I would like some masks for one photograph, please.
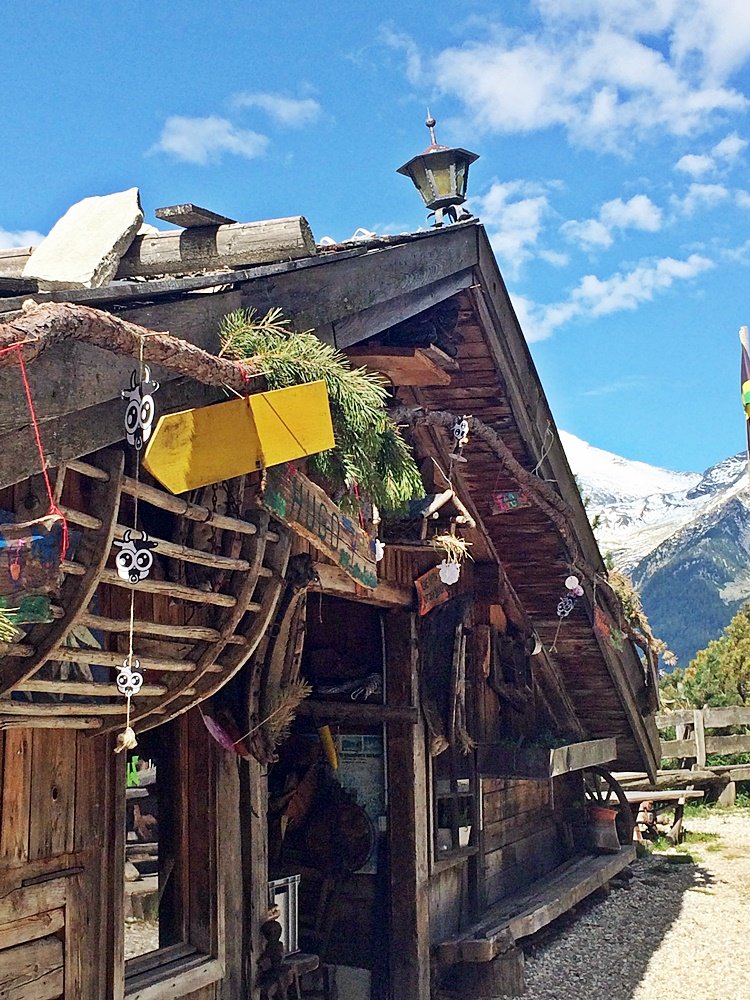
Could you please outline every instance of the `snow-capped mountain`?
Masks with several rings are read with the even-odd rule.
[[[750,494],[744,453],[725,459],[702,474],[675,472],[632,461],[592,446],[563,431],[560,436],[572,469],[577,477],[602,553],[610,553],[616,566],[632,575],[655,632],[676,652],[683,667],[711,639],[718,636],[741,604],[750,598]]]

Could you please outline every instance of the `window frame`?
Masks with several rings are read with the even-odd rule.
[[[224,929],[220,914],[219,830],[218,818],[218,759],[215,745],[201,719],[199,710],[195,709],[176,717],[155,732],[168,749],[167,782],[172,782],[176,792],[165,809],[159,801],[160,840],[165,839],[178,854],[168,884],[173,902],[178,941],[123,961],[124,1000],[165,1000],[187,994],[221,980],[224,975]]]

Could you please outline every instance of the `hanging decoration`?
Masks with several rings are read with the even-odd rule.
[[[115,753],[137,747],[136,735],[130,724],[131,699],[139,693],[143,683],[143,674],[139,661],[134,655],[135,585],[147,578],[153,564],[153,550],[157,547],[145,531],[138,529],[138,494],[136,489],[133,512],[133,526],[124,532],[123,540],[113,542],[119,549],[115,561],[118,576],[131,585],[128,654],[116,678],[117,689],[126,699],[126,729],[118,735]],[[139,370],[131,373],[130,386],[120,393],[127,402],[124,420],[126,439],[136,452],[136,483],[140,481],[141,451],[151,435],[155,413],[153,394],[159,389],[159,383],[152,379],[149,366],[143,364],[143,337],[140,343]]]
[[[156,543],[150,540],[146,532],[128,529],[124,532],[123,541],[115,541],[114,545],[120,548],[115,559],[116,570],[119,577],[133,585],[147,578],[153,565],[153,551],[156,547]],[[139,539],[133,538],[136,534],[140,535]]]
[[[451,586],[459,581],[463,561],[467,558],[471,558],[468,551],[470,543],[453,533],[445,533],[433,537],[432,542],[433,547],[444,552],[446,556],[437,567],[441,582]]]
[[[554,639],[550,649],[553,652],[557,652],[556,645],[563,619],[567,618],[575,607],[578,599],[583,596],[584,592],[578,577],[574,575],[569,575],[565,581],[566,593],[558,600],[557,609],[558,623]]]
[[[456,417],[452,427],[453,445],[453,449],[449,456],[450,461],[464,463],[467,461],[462,454],[463,449],[468,442],[469,438],[469,424],[467,416],[463,416],[460,418]]]
[[[516,490],[504,490],[493,492],[493,507],[491,513],[495,515],[505,514],[511,511],[532,506],[532,502],[528,493],[523,489]]]
[[[159,388],[159,382],[152,380],[149,365],[144,365],[141,376],[135,369],[131,374],[131,383],[129,388],[122,390],[121,395],[127,402],[125,414],[125,422],[126,436],[128,443],[140,451],[148,441],[151,435],[155,413],[153,395]]]
[[[439,568],[435,566],[414,581],[418,597],[418,609],[420,617],[426,615],[434,608],[448,601],[451,595],[441,578]]]

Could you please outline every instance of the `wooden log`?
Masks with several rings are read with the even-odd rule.
[[[247,223],[239,223],[183,232],[166,232],[136,237],[120,262],[116,277],[123,278],[182,273],[203,270],[217,270],[313,256],[318,251],[308,223],[301,215],[286,218]]]
[[[21,691],[96,697],[118,697],[120,693],[116,684],[84,682],[80,681],[60,681],[31,679],[17,685],[16,690]],[[143,683],[138,693],[138,697],[151,697],[163,695],[168,689],[163,685]],[[30,706],[33,715],[33,705]]]
[[[3,715],[0,707],[0,730],[49,728],[60,729],[92,730],[102,728],[102,719],[86,716],[77,718],[40,717],[32,714],[26,716],[12,717]]]
[[[48,347],[62,342],[78,341],[118,354],[126,355],[150,364],[160,364],[175,373],[187,376],[205,384],[217,386],[226,385],[245,396],[251,389],[248,378],[259,374],[259,370],[250,362],[241,363],[218,357],[166,332],[157,332],[126,321],[115,315],[85,306],[67,302],[36,304],[24,312],[0,324],[0,368],[18,365],[18,352],[1,350],[17,344],[27,364],[35,360]]]
[[[138,635],[148,635],[165,637],[180,641],[215,641],[219,636],[218,630],[209,627],[176,625],[145,620],[134,620],[133,625],[134,633]],[[130,619],[118,619],[91,614],[87,612],[79,617],[78,622],[90,629],[99,629],[106,632],[121,633],[127,633],[130,629]]]
[[[236,599],[230,595],[205,591],[168,581],[147,579],[140,581],[137,585],[138,590],[148,593],[163,594],[172,598],[202,604],[224,607],[235,607]],[[119,576],[116,570],[110,569],[104,569],[100,576],[100,582],[105,583],[128,590],[132,589],[130,583]]]

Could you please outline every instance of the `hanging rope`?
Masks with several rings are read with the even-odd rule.
[[[7,354],[14,351],[17,353],[20,370],[34,436],[40,460],[40,464],[49,502],[48,514],[60,517],[62,527],[61,561],[65,559],[69,545],[69,534],[67,521],[61,511],[55,498],[48,471],[42,444],[38,420],[36,414],[20,342],[11,346],[0,350],[0,355]]]

